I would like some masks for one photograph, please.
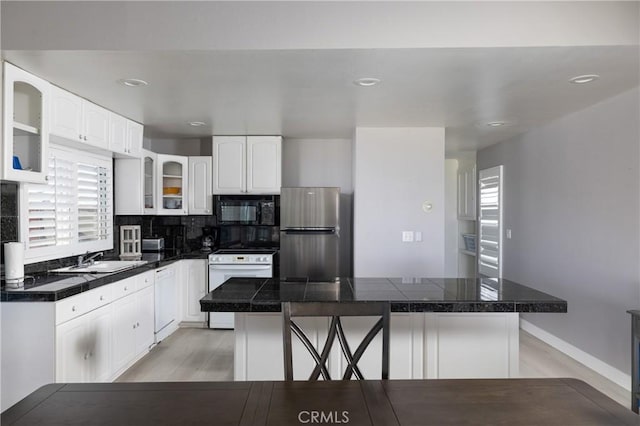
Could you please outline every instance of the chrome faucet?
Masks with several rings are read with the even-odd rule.
[[[91,265],[93,265],[96,258],[103,256],[104,252],[99,252],[92,254],[94,255],[89,256],[89,252],[87,251],[88,252],[84,255],[79,255],[77,259],[77,267],[81,267]]]

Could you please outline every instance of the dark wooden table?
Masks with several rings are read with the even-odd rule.
[[[573,379],[474,379],[470,380],[419,380],[303,382],[203,382],[155,383],[53,384],[44,386],[2,414],[1,425],[199,425],[286,425],[309,424],[374,425],[577,425],[640,425],[640,417],[583,382]]]

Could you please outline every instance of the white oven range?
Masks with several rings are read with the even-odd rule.
[[[274,250],[232,249],[221,249],[209,255],[208,259],[209,267],[209,281],[208,292],[212,291],[228,279],[234,277],[273,277],[273,259],[275,252]],[[234,329],[234,312],[211,312],[209,315],[209,328],[226,329]]]

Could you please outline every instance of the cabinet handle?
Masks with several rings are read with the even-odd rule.
[[[87,136],[84,136],[84,140],[87,141]]]
[[[72,312],[75,312],[76,310],[76,306],[72,306]]]
[[[133,329],[137,328],[136,327],[136,324],[133,324]]]
[[[88,354],[85,353],[84,356],[84,360],[87,360],[88,358]]]
[[[138,328],[140,326],[139,322],[137,322],[136,325]]]
[[[47,176],[49,175],[45,176],[45,181],[49,181],[49,176]]]
[[[83,138],[83,137],[80,133],[79,138],[81,141]]]
[[[93,353],[91,352],[89,352],[89,357],[93,357]]]
[[[124,290],[125,291],[129,290],[128,289],[125,285]]]
[[[99,300],[102,301],[104,300],[104,297],[101,295]]]

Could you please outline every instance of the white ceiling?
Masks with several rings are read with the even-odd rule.
[[[145,136],[156,138],[191,138],[222,134],[279,134],[293,138],[351,138],[355,126],[445,126],[448,152],[480,149],[639,85],[638,14],[629,19],[629,5],[591,2],[584,6],[572,2],[535,4],[489,3],[490,7],[465,3],[455,5],[404,3],[402,9],[383,2],[364,9],[356,2],[321,4],[312,2],[274,3],[268,7],[264,3],[191,3],[191,9],[169,4],[154,3],[141,20],[137,8],[152,2],[129,5],[88,2],[79,8],[68,2],[5,2],[2,7],[3,49],[4,58],[48,80],[108,108],[145,124]],[[272,12],[298,32],[282,31],[282,26],[268,31],[260,18]],[[475,24],[474,31],[446,34],[446,25],[434,17],[447,15],[452,26]],[[571,76],[595,73],[602,78],[585,86],[567,83]],[[364,89],[351,83],[359,77],[376,77],[383,81],[377,86]],[[148,80],[148,87],[126,88],[116,81],[130,77]],[[93,26],[96,31],[69,30],[71,21]],[[439,26],[421,26],[421,19],[408,19],[418,12]],[[98,10],[107,18],[90,21],[81,18]],[[554,19],[544,20],[544,30],[537,36],[531,31],[553,12]],[[508,121],[508,126],[488,128],[488,121]],[[228,25],[233,16],[242,16],[243,26]],[[161,40],[153,51],[146,43],[153,40],[149,33]],[[206,127],[189,127],[188,121],[205,121]],[[363,37],[365,27],[367,34],[385,34],[379,39]],[[47,33],[41,33],[44,19],[48,20]],[[300,22],[314,29],[305,34]],[[123,12],[131,21],[122,27]],[[477,7],[473,16],[461,12]],[[356,26],[346,16],[363,21]],[[583,10],[582,20],[574,19],[579,10]],[[189,33],[187,22],[198,29]],[[237,35],[253,31],[251,38]],[[527,21],[526,17],[535,15],[540,19]],[[481,11],[484,20],[473,20]],[[335,48],[342,39],[344,48]],[[504,36],[514,32],[514,40]],[[299,20],[304,7],[305,20]],[[325,45],[320,34],[327,34]]]

